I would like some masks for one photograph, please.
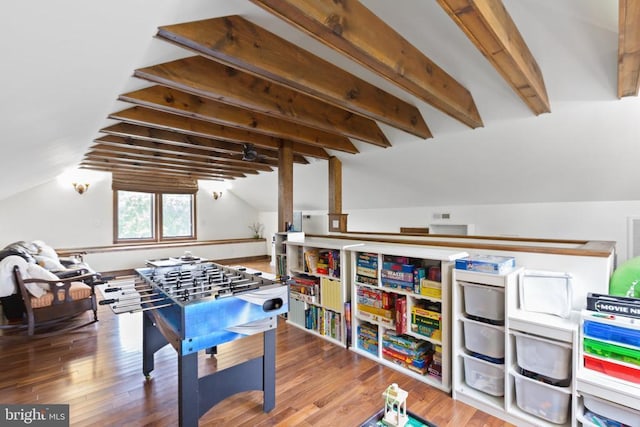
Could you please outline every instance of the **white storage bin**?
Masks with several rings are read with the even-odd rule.
[[[572,305],[572,277],[569,273],[529,270],[524,270],[519,286],[519,295],[521,308],[526,311],[536,312],[550,314],[565,318],[570,316]]]
[[[504,307],[505,303],[504,296],[504,288],[461,281],[458,283],[463,287],[464,303],[465,311],[468,315],[475,316],[499,322],[504,322]]]
[[[585,411],[588,410],[595,414],[599,415],[626,425],[633,426],[640,426],[640,411],[588,395],[583,395],[583,400]]]
[[[571,374],[572,348],[570,344],[556,341],[522,333],[516,331],[512,331],[516,341],[517,365],[524,369],[557,380],[565,380],[570,378]]]
[[[515,380],[515,390],[517,406],[523,411],[546,420],[553,423],[563,424],[567,421],[569,417],[571,397],[571,388],[554,386],[525,377],[516,372],[511,372]]]
[[[469,386],[494,396],[504,396],[504,376],[505,374],[504,365],[496,364],[465,354],[461,354],[464,359],[464,364],[465,382]]]
[[[504,341],[505,343],[504,327],[496,326],[468,319],[463,319],[464,345],[470,352],[474,352],[497,359],[504,358]]]

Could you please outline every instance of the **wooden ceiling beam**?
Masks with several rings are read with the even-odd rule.
[[[235,177],[216,173],[203,173],[184,170],[176,170],[169,168],[164,168],[160,169],[156,167],[145,165],[141,165],[125,163],[120,163],[112,159],[85,159],[80,163],[80,167],[96,170],[112,172],[122,171],[139,172],[143,172],[151,174],[156,174],[164,176],[169,176],[174,175],[184,177],[190,177],[200,179],[235,179]]]
[[[437,0],[440,5],[469,38],[531,110],[536,115],[550,112],[550,106],[542,73],[535,59],[530,51],[517,27],[504,6],[501,0]]]
[[[414,106],[314,55],[239,16],[223,17],[160,27],[157,34],[159,38],[172,42],[219,62],[308,94],[324,101],[423,138],[429,138],[431,134],[419,110]]]
[[[121,122],[101,129],[101,132],[114,136],[125,138],[132,138],[138,141],[146,141],[154,143],[161,143],[177,147],[202,149],[211,151],[212,155],[229,156],[237,160],[242,159],[242,153],[241,146],[238,144],[174,132],[156,128]],[[263,162],[272,166],[277,166],[277,151],[260,147],[255,147]],[[299,154],[294,154],[294,162],[302,164],[309,164],[306,158]]]
[[[271,82],[200,56],[194,56],[135,70],[134,76],[188,93],[216,100],[220,102],[329,132],[336,132],[355,139],[382,147],[389,147],[390,143],[375,121],[355,114],[278,84]]]
[[[618,81],[617,94],[619,98],[638,95],[640,84],[640,2],[633,0],[619,0],[619,29],[618,52]]]
[[[207,167],[213,170],[228,171],[235,171],[256,174],[260,171],[266,171],[262,168],[253,167],[253,165],[258,165],[258,163],[245,162],[242,166],[237,164],[231,165],[222,163],[214,159],[188,155],[174,151],[170,153],[151,150],[138,149],[137,147],[98,143],[89,148],[93,154],[98,151],[111,153],[124,156],[136,156],[136,158],[154,160],[168,162],[176,164],[182,164],[203,167]],[[268,166],[268,171],[273,171]]]
[[[250,0],[255,4],[263,8],[305,32],[331,48],[336,50],[450,116],[473,128],[482,127],[483,123],[471,94],[468,90],[387,24],[358,1],[307,0]]]
[[[79,166],[80,169],[89,169],[98,171],[122,174],[124,175],[129,174],[138,175],[140,169],[130,168],[126,166],[120,167],[106,167],[95,164],[94,165],[81,163]],[[152,176],[156,176],[162,179],[180,179],[185,178],[214,180],[219,181],[223,181],[223,178],[215,177],[203,177],[198,174],[190,174],[170,172],[160,171],[154,171]],[[231,180],[236,178],[228,178]]]
[[[274,137],[287,139],[328,149],[352,153],[358,153],[357,149],[350,140],[346,137],[275,118],[198,96],[186,93],[179,90],[157,85],[120,95],[119,100],[161,111],[198,119],[222,125],[250,131]]]
[[[233,157],[233,155],[196,148],[179,147],[173,145],[150,141],[141,140],[128,137],[126,138],[120,136],[110,135],[106,135],[94,140],[96,143],[108,145],[115,147],[135,148],[139,150],[145,150],[151,152],[187,155],[194,158],[198,158],[210,160],[214,160],[217,164],[235,166],[241,167],[246,166],[266,172],[274,170],[269,165],[260,163],[243,161]]]
[[[149,109],[145,107],[132,107],[132,108],[111,114],[109,118],[143,126],[155,127],[171,131],[242,144],[248,143],[272,149],[277,149],[280,139],[222,126],[196,119],[179,116],[172,114]],[[328,159],[329,155],[324,149],[306,144],[294,143],[295,151],[301,154],[315,157]]]
[[[244,174],[259,174],[255,171],[245,171],[241,172],[203,167],[186,164],[170,160],[162,159],[149,159],[143,156],[129,155],[124,155],[107,151],[94,150],[90,149],[85,156],[85,159],[94,160],[100,159],[105,160],[109,160],[113,163],[122,164],[145,165],[151,168],[163,169],[165,168],[178,171],[182,170],[186,172],[191,171],[203,173],[213,173],[228,176],[233,176],[238,178],[247,176]]]

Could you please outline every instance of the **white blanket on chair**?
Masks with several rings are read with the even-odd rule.
[[[26,278],[28,262],[20,256],[12,255],[7,257],[6,257],[0,261],[0,297],[7,297],[17,292],[13,270],[14,266],[18,265],[22,276]]]
[[[14,266],[19,266],[21,277],[24,279],[37,279],[53,281],[59,279],[56,275],[37,264],[29,263],[20,256],[11,255],[5,258],[0,261],[0,297],[8,296],[14,293],[18,292],[13,271]],[[37,298],[41,297],[50,289],[48,284],[44,283],[26,283],[25,286],[30,294]]]

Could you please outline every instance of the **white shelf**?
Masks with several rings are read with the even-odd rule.
[[[627,407],[636,409],[640,408],[640,383],[635,383],[607,375],[603,373],[586,368],[583,361],[584,351],[582,343],[584,334],[581,321],[580,326],[579,354],[577,362],[576,387],[578,394],[584,393],[593,396],[617,403]],[[598,318],[590,316],[590,312],[585,310],[582,314],[581,319],[611,325],[615,325],[627,328],[640,329],[636,321],[632,324],[616,323],[616,321],[603,318]],[[637,369],[637,365],[627,365],[622,362],[617,363]],[[599,359],[594,355],[588,355],[594,358]],[[596,340],[604,341],[598,338],[592,338]]]
[[[438,249],[391,244],[365,244],[357,247],[347,248],[351,258],[351,287],[354,298],[352,305],[352,339],[354,351],[376,360],[380,363],[447,392],[451,390],[451,357],[449,327],[450,329],[450,300],[449,283],[454,260],[467,256],[466,252],[454,250]],[[376,320],[375,315],[359,314],[356,297],[358,287],[375,290],[406,297],[407,301],[406,313],[407,321],[407,331],[404,335],[409,336],[439,346],[441,353],[441,379],[427,374],[423,375],[385,359],[382,355],[382,350],[383,333],[385,329],[395,330],[395,325],[384,321]],[[381,286],[381,273],[385,256],[410,258],[426,268],[430,266],[440,267],[442,298],[436,298],[416,293],[411,290]],[[411,308],[421,301],[436,303],[440,304],[440,339],[431,338],[411,331]],[[377,284],[363,283],[356,281],[357,264],[357,253],[375,254],[378,258]],[[358,334],[357,329],[358,323],[367,322],[378,327],[378,355],[374,356],[370,353],[357,347]]]
[[[427,374],[423,375],[387,360],[380,356],[376,356],[362,349],[352,346],[351,350],[358,354],[375,361],[385,366],[398,371],[410,377],[418,380],[439,389],[443,388],[441,379],[435,377]]]
[[[342,278],[330,275],[317,273],[311,273],[297,268],[293,268],[289,270],[291,273],[302,274],[314,277],[321,278],[331,279],[333,280],[340,281],[341,279]]]
[[[329,336],[320,334],[320,333],[314,330],[309,329],[304,326],[297,323],[296,322],[288,321],[287,323],[295,327],[305,331],[312,335],[322,338],[339,346],[343,346],[345,344],[341,341],[335,339]]]
[[[573,344],[576,338],[577,330],[577,318],[564,319],[554,316],[520,310],[518,304],[518,281],[522,272],[522,268],[515,268],[503,275],[454,269],[453,275],[452,298],[452,349],[453,353],[452,382],[453,397],[519,426],[555,426],[559,425],[525,412],[517,406],[515,383],[512,372],[517,366],[515,343],[512,331],[519,331]],[[504,288],[504,326],[494,325],[487,323],[487,327],[493,328],[497,331],[502,330],[504,346],[504,396],[497,397],[472,388],[464,380],[464,363],[462,355],[467,353],[463,332],[463,323],[469,319],[464,306],[464,287],[460,282],[471,283],[486,286],[488,291],[494,293],[491,289]],[[572,426],[575,421],[571,415],[565,426]],[[570,403],[571,411],[574,406]]]
[[[347,332],[344,308],[345,302],[350,300],[350,289],[345,280],[348,274],[350,266],[346,259],[345,248],[362,244],[356,241],[342,241],[333,239],[304,237],[303,233],[293,233],[294,239],[288,239],[285,243],[287,250],[287,272],[290,277],[298,275],[304,275],[317,278],[321,280],[326,279],[341,283],[340,300],[333,300],[341,306],[339,311],[334,306],[330,307],[322,301],[322,295],[313,302],[310,301],[304,302],[306,309],[310,305],[340,314],[340,319],[341,339],[337,340],[326,335],[322,335],[317,331],[309,329],[298,323],[291,323],[310,333],[338,345],[347,347]],[[304,271],[304,252],[311,249],[316,249],[320,251],[338,251],[340,256],[339,268],[340,274],[339,278],[329,274],[312,273]],[[288,234],[292,238],[292,232]]]

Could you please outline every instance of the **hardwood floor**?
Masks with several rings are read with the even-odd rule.
[[[155,354],[155,369],[148,381],[142,373],[141,333],[142,313],[114,315],[107,306],[100,306],[98,322],[63,335],[32,339],[5,331],[0,337],[0,404],[43,404],[64,403],[70,405],[71,426],[178,426],[177,381],[177,356],[172,347],[168,345]],[[200,418],[200,426],[356,426],[382,407],[381,392],[394,381],[409,392],[408,409],[440,426],[505,426],[509,424],[450,398],[447,394],[347,350],[313,336],[281,320],[277,330],[276,407],[269,413],[262,412],[262,392],[248,392],[236,394],[215,406]],[[200,353],[198,362],[201,375],[256,357],[262,353],[262,334],[222,345],[216,358]],[[248,267],[269,271],[269,263],[252,263]]]

